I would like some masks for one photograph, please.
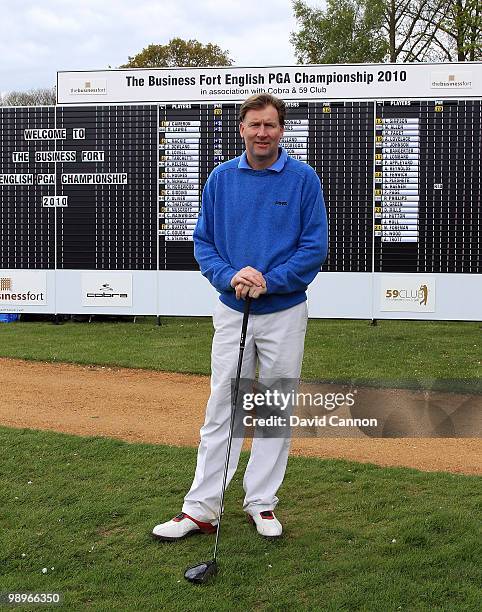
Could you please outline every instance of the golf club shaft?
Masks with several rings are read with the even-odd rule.
[[[218,516],[218,520],[213,559],[216,561],[217,550],[220,533],[220,529],[223,510],[224,500],[229,463],[232,440],[238,395],[246,336],[250,307],[251,299],[248,295],[245,299],[244,313],[241,332],[237,370],[233,395],[233,399],[231,409],[230,425],[227,445],[223,479],[220,502]]]

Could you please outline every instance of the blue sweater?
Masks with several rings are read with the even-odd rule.
[[[309,165],[289,157],[281,147],[278,159],[268,170],[254,170],[248,165],[246,154],[217,166],[210,175],[204,187],[201,212],[194,233],[194,252],[202,273],[220,293],[220,299],[226,306],[243,312],[244,300],[237,300],[230,282],[235,273],[245,266],[251,266],[262,272],[267,284],[267,293],[252,301],[251,311],[255,314],[266,314],[286,309],[306,300],[306,288],[315,277],[327,255],[327,219],[319,178]]]

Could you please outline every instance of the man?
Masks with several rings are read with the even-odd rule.
[[[247,99],[240,108],[240,132],[245,144],[246,153],[215,168],[209,177],[203,191],[202,209],[194,234],[195,256],[202,272],[221,295],[213,317],[215,331],[212,348],[211,395],[207,405],[205,422],[202,428],[194,481],[184,500],[182,512],[171,520],[154,527],[153,534],[157,539],[173,541],[198,533],[213,533],[216,528],[231,409],[231,379],[235,378],[244,298],[251,295],[252,301],[241,377],[254,379],[258,364],[260,378],[300,378],[307,318],[306,288],[319,271],[327,252],[327,220],[319,178],[311,167],[290,157],[279,144],[284,132],[285,102],[267,94],[260,94]],[[276,493],[284,478],[290,442],[289,438],[254,438],[243,482],[245,493],[243,508],[261,535],[274,538],[282,534],[282,526],[273,513],[278,501]],[[233,438],[228,474],[228,484],[236,470],[243,439]]]

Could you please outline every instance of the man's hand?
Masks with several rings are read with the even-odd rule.
[[[236,297],[238,299],[245,299],[248,294],[252,299],[257,299],[260,295],[265,294],[267,290],[266,286],[260,287],[249,286],[242,283],[240,283],[235,287]]]
[[[230,282],[231,287],[236,289],[237,285],[242,284],[248,286],[246,287],[266,288],[266,282],[263,276],[259,271],[254,268],[247,266],[238,271],[232,278]]]

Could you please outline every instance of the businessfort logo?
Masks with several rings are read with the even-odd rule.
[[[46,290],[45,286],[41,286],[37,283],[23,282],[17,280],[15,283],[11,277],[0,277],[0,305],[12,304],[13,307],[17,304],[41,304],[46,302]]]
[[[448,71],[446,72],[435,72],[431,74],[431,89],[471,89],[473,86],[472,72],[465,71],[463,72]]]
[[[72,95],[107,95],[107,79],[93,79],[89,80],[77,79],[71,79],[70,84],[69,93]]]
[[[0,278],[0,291],[12,291],[12,282],[11,278],[7,278],[3,277],[5,278]]]

